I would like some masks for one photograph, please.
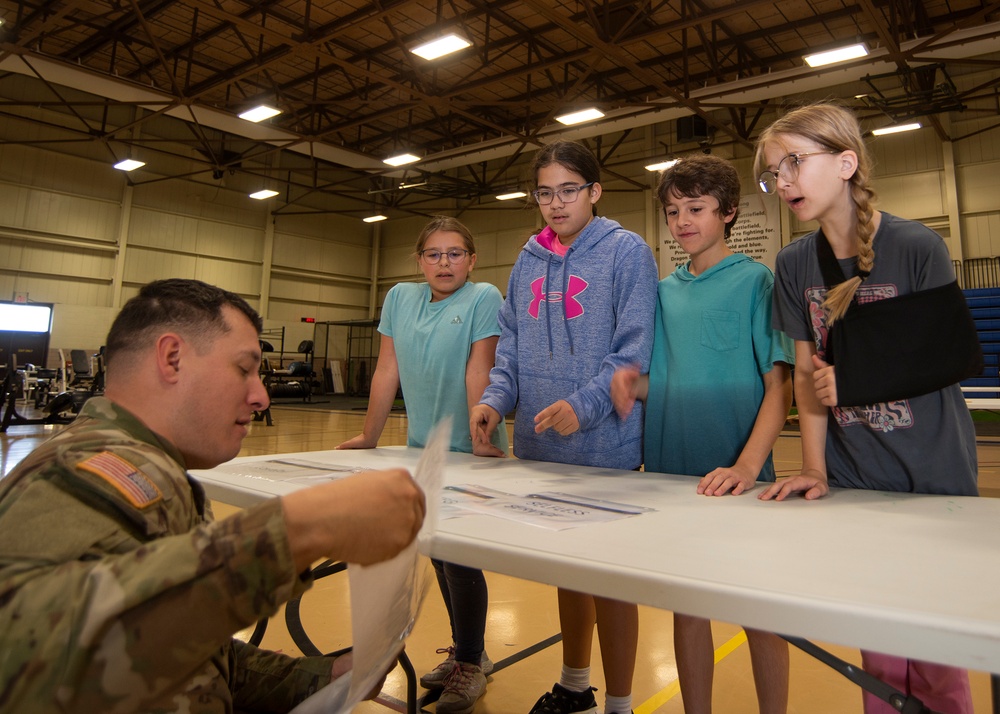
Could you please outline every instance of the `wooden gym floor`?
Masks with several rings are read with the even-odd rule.
[[[474,709],[477,714],[527,713],[534,702],[558,680],[561,664],[561,646],[556,642],[521,660],[520,653],[550,641],[559,631],[554,588],[489,572],[490,606],[486,636],[487,651],[499,668],[490,677],[487,692]],[[255,423],[240,455],[251,455],[329,449],[361,431],[364,410],[329,411],[281,405],[272,408],[274,426]],[[640,635],[633,691],[635,714],[678,714],[683,712],[673,651],[671,613],[640,606]],[[792,647],[790,712],[801,714],[848,714],[862,711],[860,690],[839,675]],[[725,623],[713,623],[717,659],[713,710],[725,714],[754,714],[757,708],[746,642],[740,627]],[[347,577],[337,575],[322,580],[302,598],[300,612],[303,629],[321,651],[331,651],[351,644]],[[406,649],[418,675],[433,668],[444,657],[434,651],[451,643],[444,605],[432,577],[432,586]],[[33,448],[60,427],[44,426],[13,426],[0,437],[0,471],[5,475]],[[1000,440],[982,439],[978,445],[981,495],[1000,498]],[[405,677],[399,667],[391,673],[379,701],[362,704],[356,711],[368,714],[404,709]],[[778,475],[792,473],[799,467],[799,439],[792,430],[780,436],[774,452]],[[299,652],[285,626],[282,612],[270,622],[262,646],[295,654]],[[389,417],[380,445],[405,445],[406,416],[395,412]],[[989,677],[983,673],[971,673],[976,712],[990,713]],[[604,685],[596,636],[591,675],[598,702],[603,707]],[[860,664],[857,650],[830,645],[829,650],[843,659]],[[216,515],[221,518],[234,510],[230,505],[215,503]],[[429,702],[422,711],[433,712],[435,706]]]

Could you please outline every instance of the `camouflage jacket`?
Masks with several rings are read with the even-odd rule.
[[[308,587],[309,581],[294,572],[279,500],[272,500],[221,521],[214,521],[201,486],[186,474],[181,455],[129,413],[104,398],[92,398],[70,426],[38,448],[0,482],[0,712],[177,712],[209,714],[238,711],[284,712],[330,680],[331,659],[294,658],[257,649],[230,637]]]

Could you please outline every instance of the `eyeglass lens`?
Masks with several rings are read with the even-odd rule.
[[[592,186],[594,182],[590,182],[579,186],[572,186],[564,187],[554,191],[549,189],[541,189],[535,190],[532,194],[536,202],[541,205],[549,205],[557,195],[562,203],[571,203],[576,201],[580,192],[585,188]]]
[[[779,176],[783,176],[786,181],[793,182],[797,179],[800,160],[800,156],[808,155],[789,154],[780,161],[775,171],[765,171],[760,174],[759,179],[759,185],[764,192],[769,194],[775,192],[777,188],[777,183]]]
[[[786,156],[781,160],[774,171],[763,171],[758,178],[759,186],[764,193],[774,193],[777,189],[777,183],[779,176],[788,182],[793,182],[798,178],[800,165],[803,158],[823,154],[837,154],[837,150],[824,150],[811,152],[793,153]]]
[[[440,261],[442,256],[447,256],[449,263],[454,264],[458,264],[464,261],[468,251],[456,249],[443,252],[435,250],[425,250],[420,252],[425,262],[432,264],[436,264]]]

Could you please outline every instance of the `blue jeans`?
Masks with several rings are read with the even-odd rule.
[[[479,665],[484,649],[484,639],[488,602],[488,589],[483,572],[480,570],[432,559],[440,589],[447,609],[455,648],[455,659],[459,661]]]

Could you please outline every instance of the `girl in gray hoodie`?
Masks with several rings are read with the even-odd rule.
[[[607,468],[636,469],[642,464],[642,411],[637,409],[623,420],[616,415],[610,395],[610,382],[616,369],[634,364],[648,371],[652,342],[658,274],[652,251],[643,239],[612,220],[597,216],[594,207],[602,192],[599,163],[592,153],[581,144],[560,141],[539,150],[534,163],[536,190],[532,193],[548,226],[528,241],[515,263],[499,318],[501,333],[489,385],[469,418],[476,453],[491,453],[489,438],[502,417],[516,408],[513,449],[516,457]],[[600,638],[607,686],[605,714],[631,712],[631,683],[637,645],[638,617],[636,605],[559,589],[559,608],[563,639],[563,668],[560,681],[533,706],[532,714],[590,713],[598,711],[590,681],[590,659],[594,622]]]

